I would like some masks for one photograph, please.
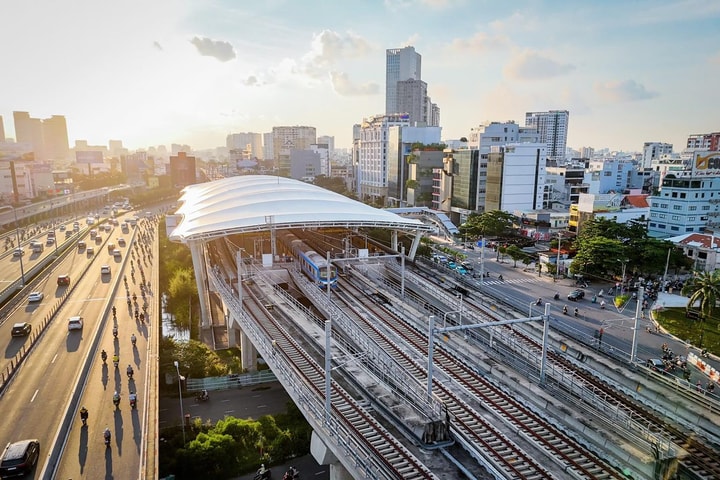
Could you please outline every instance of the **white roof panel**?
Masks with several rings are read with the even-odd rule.
[[[181,220],[170,236],[171,240],[185,243],[191,240],[206,240],[230,234],[267,230],[271,224],[278,228],[330,226],[357,227],[376,227],[415,231],[428,231],[432,228],[417,220],[403,217],[389,211],[375,208],[314,185],[288,178],[263,175],[249,175],[232,177],[186,187],[180,199],[181,205],[176,214],[181,216]]]

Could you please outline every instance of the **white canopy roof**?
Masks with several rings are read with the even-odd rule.
[[[177,226],[170,235],[170,240],[184,243],[194,240],[207,240],[232,234],[262,231],[271,228],[323,227],[334,226],[348,228],[375,227],[415,231],[429,231],[433,228],[415,219],[405,218],[386,210],[377,209],[322,188],[289,178],[263,175],[249,175],[232,177],[206,183],[191,185],[185,188],[180,199],[182,204],[175,214],[181,216]]]

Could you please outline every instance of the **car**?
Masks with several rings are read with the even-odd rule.
[[[100,270],[101,274],[102,275],[108,274],[107,275],[111,274],[111,269],[109,265],[102,265]]]
[[[64,274],[57,276],[57,285],[60,286],[69,286],[70,284],[70,279],[69,275],[65,274]]]
[[[39,302],[43,300],[44,296],[43,292],[39,292],[37,291],[35,292],[31,292],[28,297],[28,302]]]
[[[94,248],[92,247],[88,247],[86,250],[87,257],[88,256],[93,256],[94,254]]]
[[[83,317],[79,316],[74,316],[69,318],[68,323],[68,329],[69,331],[74,330],[82,330],[83,326]]]
[[[470,271],[474,270],[474,268],[471,263],[467,261],[462,261],[461,264],[466,270]]]
[[[60,231],[64,231],[66,230],[66,226],[65,225],[61,225],[59,228]]]
[[[65,231],[65,237],[68,238],[72,236],[73,234],[73,232],[69,230]]]
[[[36,439],[29,439],[7,444],[0,460],[0,477],[4,479],[14,476],[22,476],[30,473],[38,461],[40,449],[40,442]]]
[[[567,299],[573,301],[577,301],[585,297],[585,293],[584,291],[579,289],[575,289],[568,294]]]
[[[95,237],[95,243],[97,244],[101,244],[102,242],[103,241],[101,236],[99,235]]]
[[[114,249],[112,254],[115,259],[120,259],[122,258],[122,254],[120,250],[116,249]]]
[[[20,337],[29,335],[31,333],[32,327],[30,323],[26,322],[14,323],[11,333],[11,337]]]
[[[118,245],[122,247],[126,246],[126,242],[124,238],[121,237],[117,239],[117,241]]]
[[[18,247],[13,250],[13,257],[20,257],[24,255],[25,253],[24,249],[22,247]]]
[[[662,359],[652,358],[646,361],[646,367],[650,368],[651,370],[663,373],[667,373],[667,369],[665,364]]]
[[[55,239],[50,237],[48,237],[46,241],[46,245],[49,246],[51,246],[55,243]]]
[[[461,266],[457,266],[455,270],[458,274],[462,275],[466,275],[468,274],[468,270]]]

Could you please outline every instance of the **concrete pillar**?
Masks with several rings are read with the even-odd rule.
[[[243,332],[240,339],[241,357],[241,362],[243,370],[249,372],[253,372],[257,371],[257,351],[247,335]]]
[[[317,462],[322,465],[329,465],[330,480],[351,480],[354,478],[350,474],[340,462],[331,450],[329,450],[321,438],[314,430],[311,437],[311,453]]]
[[[189,243],[197,285],[198,292],[201,311],[201,327],[210,327],[212,324],[212,312],[210,306],[208,291],[208,281],[205,258],[203,252],[204,244],[194,241]]]

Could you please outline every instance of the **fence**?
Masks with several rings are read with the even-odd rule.
[[[277,381],[275,374],[269,370],[261,371],[243,374],[235,374],[219,377],[212,377],[193,379],[187,378],[186,389],[190,392],[196,392],[204,389],[209,391],[213,391],[231,389]]]

